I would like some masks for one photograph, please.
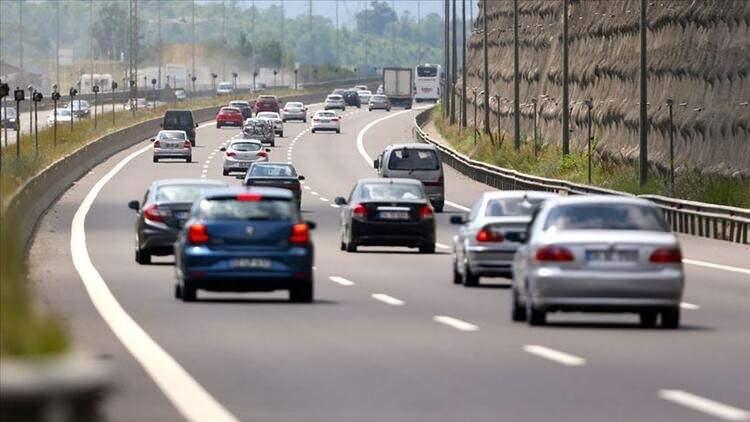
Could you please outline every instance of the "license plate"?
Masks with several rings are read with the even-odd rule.
[[[188,218],[190,212],[184,211],[181,212],[176,212],[175,215],[177,219],[183,220]]]
[[[586,252],[587,261],[596,262],[630,262],[637,261],[638,255],[637,251],[631,250],[616,251],[602,250],[590,250]]]
[[[180,149],[182,148],[182,144],[181,143],[177,143],[169,142],[164,144],[164,147],[168,149]]]
[[[229,265],[231,268],[254,269],[267,269],[271,267],[271,260],[266,258],[238,258],[230,261]]]
[[[321,119],[321,122],[324,123],[330,123],[330,120],[326,119]]]
[[[393,220],[405,220],[409,219],[409,214],[408,212],[386,211],[382,211],[378,214],[380,219]]]

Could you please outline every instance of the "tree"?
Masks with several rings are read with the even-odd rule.
[[[264,64],[278,68],[281,64],[282,52],[281,46],[279,42],[275,40],[267,40],[260,43],[259,52],[261,60]]]
[[[254,47],[247,34],[244,31],[240,33],[237,48],[237,50],[242,58],[248,59],[252,58],[254,51]]]
[[[371,3],[371,8],[366,8],[362,11],[356,14],[357,27],[360,32],[367,33],[372,33],[380,36],[384,35],[386,28],[391,24],[397,22],[398,18],[396,13],[385,1],[381,2],[374,0]]]
[[[104,55],[113,58],[119,57],[120,52],[127,52],[128,48],[128,11],[122,6],[123,2],[103,2],[97,12],[97,17],[93,22],[92,32],[99,52]]]

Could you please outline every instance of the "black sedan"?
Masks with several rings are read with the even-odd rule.
[[[356,252],[358,246],[402,246],[416,248],[422,253],[435,253],[435,226],[434,211],[427,198],[421,182],[413,179],[391,178],[369,178],[358,181],[348,200],[338,196],[334,202],[342,207],[341,218],[341,249],[350,252]]]
[[[276,187],[290,190],[293,194],[299,208],[301,202],[301,186],[300,181],[304,180],[304,176],[298,175],[293,165],[284,163],[274,162],[256,162],[251,165],[243,178],[245,186],[252,187]]]
[[[160,256],[173,254],[173,245],[177,238],[178,233],[189,216],[191,207],[195,201],[201,198],[206,191],[229,186],[225,182],[202,179],[170,179],[152,182],[145,194],[143,204],[136,200],[130,201],[128,206],[137,212],[136,228],[135,261],[140,264],[150,264],[152,255]]]

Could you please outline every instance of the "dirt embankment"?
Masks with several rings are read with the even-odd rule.
[[[674,99],[675,148],[677,166],[699,167],[712,172],[750,175],[750,18],[750,0],[656,0],[648,3],[648,92],[650,128],[649,139],[649,159],[655,163],[668,164],[669,155],[669,120],[666,99]],[[635,158],[638,154],[639,62],[639,0],[572,0],[569,8],[570,84],[572,148],[583,148],[586,135],[586,99],[593,98],[594,135],[598,140],[598,147],[616,156]],[[541,135],[548,142],[560,142],[562,82],[562,2],[549,0],[520,0],[519,27],[522,118],[522,133],[526,136],[532,133],[533,115],[532,97],[539,101]],[[501,96],[499,111],[503,130],[512,131],[513,65],[513,2],[504,0],[488,0],[488,34],[490,91]],[[481,10],[474,32],[469,42],[467,86],[481,89],[483,74]],[[496,125],[497,105],[492,101],[492,128]]]

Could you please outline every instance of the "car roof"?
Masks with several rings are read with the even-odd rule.
[[[249,192],[272,198],[287,199],[293,198],[293,194],[290,190],[281,188],[263,187],[230,187],[228,188],[218,189],[207,192],[204,196],[205,199],[219,198],[236,195]]]
[[[262,143],[260,140],[254,139],[235,139],[230,142],[230,146],[239,143],[257,143],[262,145]]]
[[[172,179],[163,179],[155,181],[151,184],[155,187],[159,187],[169,185],[196,185],[203,184],[221,186],[229,186],[226,182],[218,180],[207,179],[199,178],[174,178]]]
[[[374,177],[368,178],[359,179],[357,183],[360,184],[394,184],[396,183],[401,184],[405,184],[422,185],[422,182],[416,179],[406,178],[381,178]]]
[[[482,193],[484,200],[494,199],[517,198],[529,197],[536,198],[555,198],[559,196],[558,194],[552,192],[540,191],[527,191],[523,190],[507,191],[499,190],[501,191],[490,191]]]
[[[435,146],[430,144],[420,143],[400,143],[398,144],[392,144],[387,147],[387,149],[403,149],[401,148],[414,149],[436,150]]]
[[[171,130],[160,130],[159,133],[176,133],[174,132],[181,133],[185,134],[187,133],[183,130],[176,130],[169,129]]]
[[[584,195],[562,196],[546,202],[551,206],[555,206],[575,204],[625,204],[647,206],[656,206],[651,201],[633,196],[605,195]]]

